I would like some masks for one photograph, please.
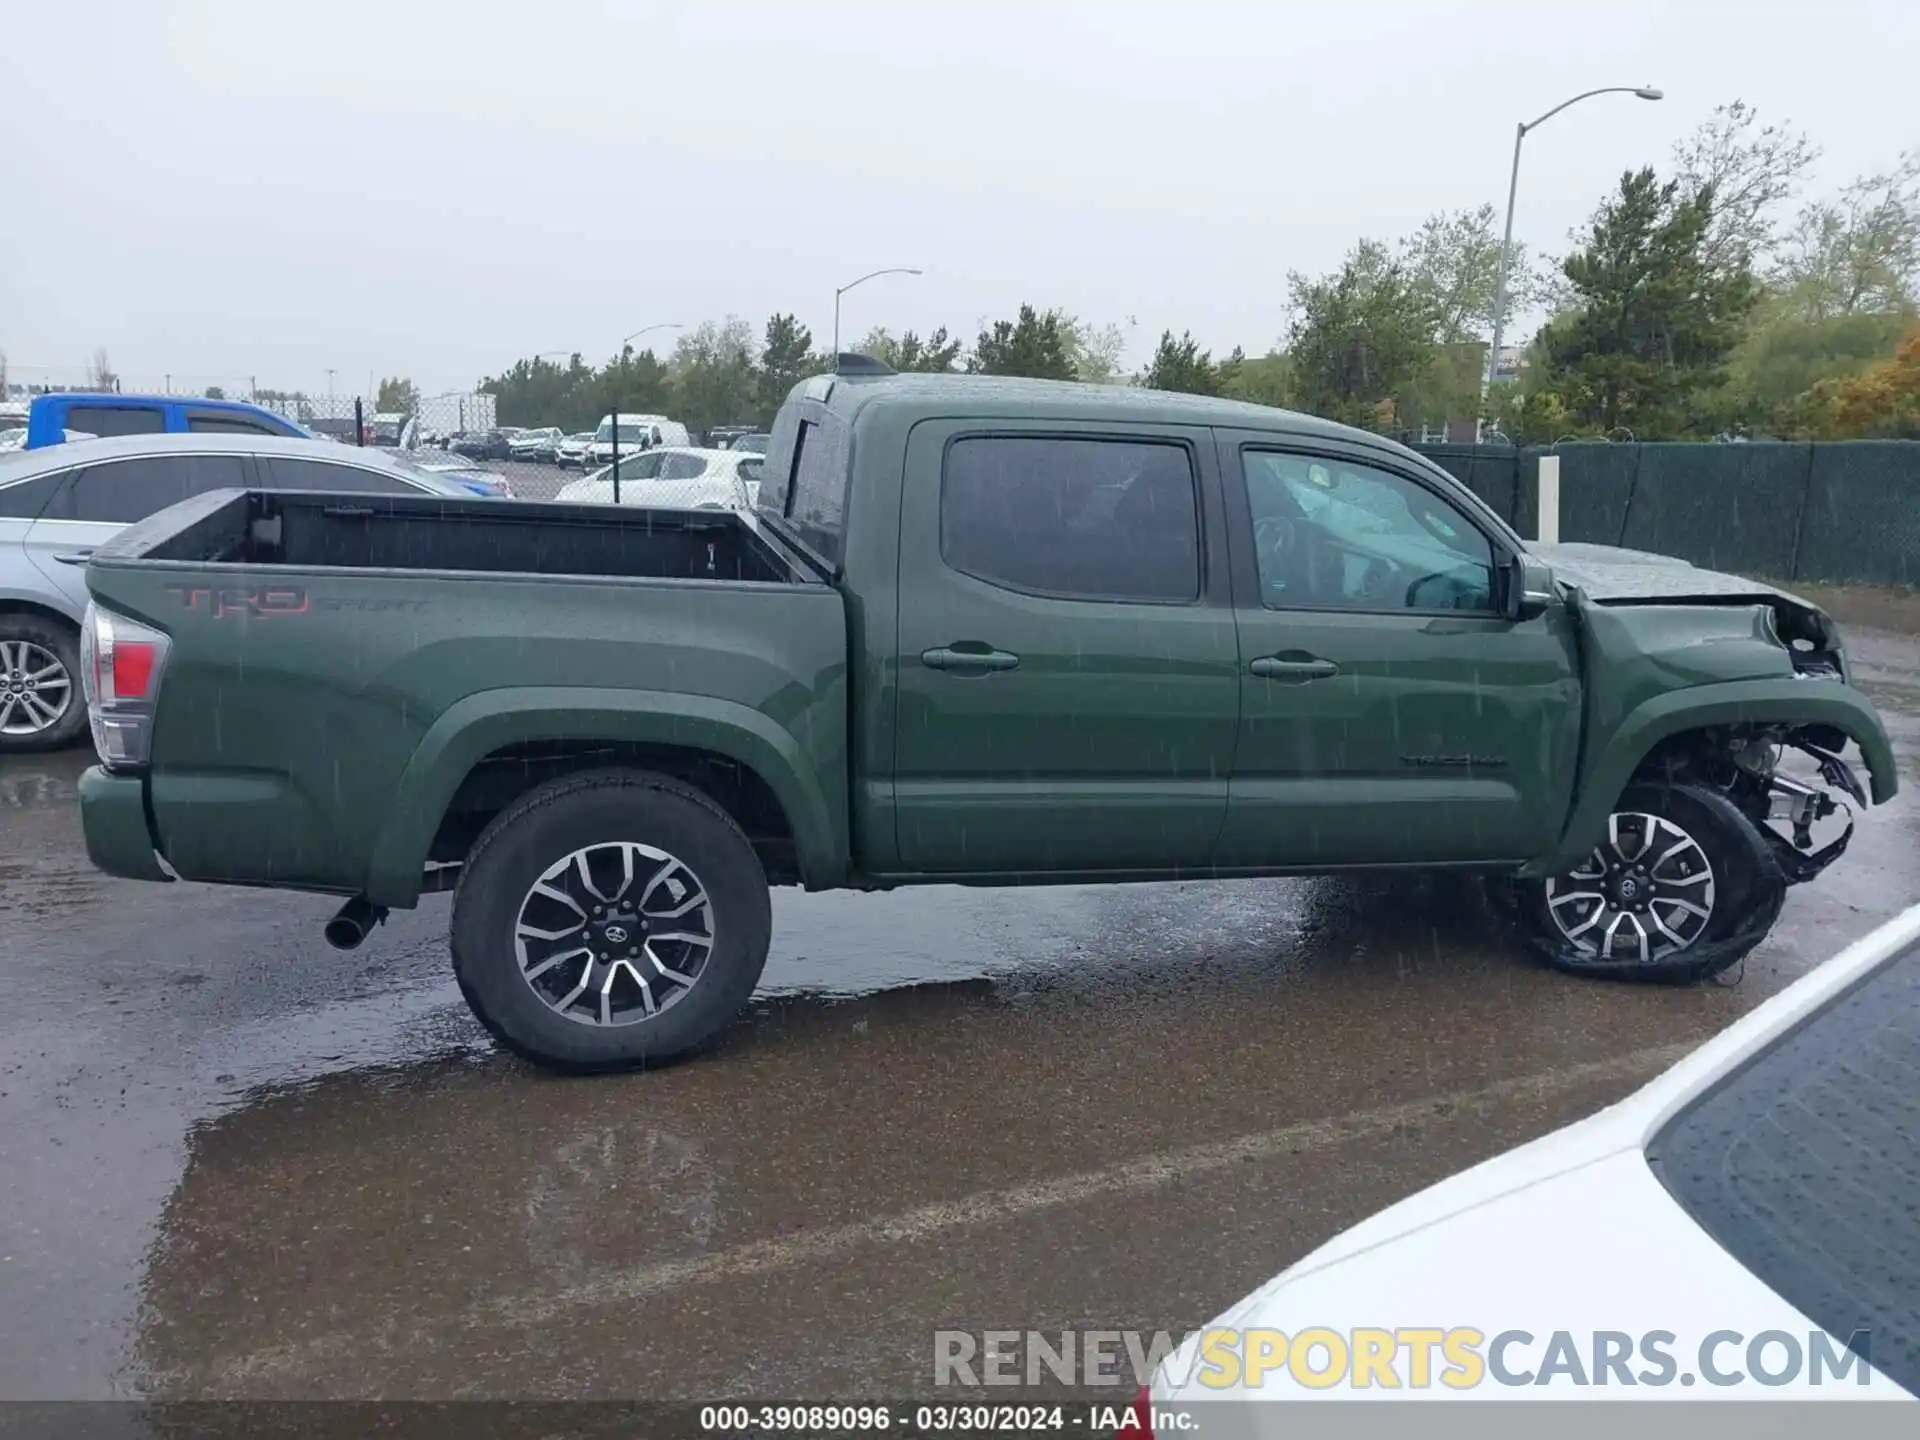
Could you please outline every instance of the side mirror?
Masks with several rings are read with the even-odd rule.
[[[1520,621],[1530,620],[1543,614],[1555,603],[1556,595],[1551,568],[1544,561],[1523,552],[1510,565],[1506,610],[1510,618]]]

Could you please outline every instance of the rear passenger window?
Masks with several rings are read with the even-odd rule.
[[[322,461],[262,455],[256,463],[262,468],[264,485],[270,489],[399,495],[420,493],[396,477],[359,467]]]
[[[238,456],[160,456],[129,459],[89,466],[77,472],[71,485],[49,506],[44,518],[124,524],[133,523],[182,500],[222,488],[246,488],[247,472],[244,461]]]
[[[10,484],[0,477],[0,519],[37,519],[47,502],[60,488],[70,472],[61,471]]]
[[[699,456],[680,454],[670,454],[663,457],[659,475],[661,480],[683,480],[700,478],[706,472],[705,460]]]
[[[1199,525],[1195,478],[1189,450],[1178,443],[1054,436],[988,436],[957,439],[947,448],[941,488],[941,544],[944,561],[956,570],[1009,589],[1055,597],[1166,603],[1192,602],[1200,593]]]
[[[796,438],[789,489],[785,513],[797,532],[818,554],[837,568],[843,558],[845,489],[847,483],[846,422],[829,411],[819,420],[803,420]]]
[[[101,438],[147,434],[164,433],[166,428],[164,411],[158,407],[73,405],[68,408],[65,424],[67,428],[80,431]]]

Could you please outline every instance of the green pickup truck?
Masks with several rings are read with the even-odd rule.
[[[462,992],[502,1043],[550,1066],[586,1071],[657,1062],[691,1051],[724,1030],[755,988],[770,942],[769,888],[1131,881],[1446,866],[1496,877],[1517,929],[1549,964],[1595,975],[1697,977],[1730,966],[1769,930],[1788,885],[1812,878],[1841,851],[1866,792],[1838,752],[1857,744],[1877,804],[1896,792],[1890,743],[1827,616],[1792,595],[1660,557],[1584,547],[1537,548],[1429,461],[1378,437],[1272,408],[1134,389],[891,371],[850,358],[794,390],[775,422],[756,513],[237,491],[191,499],[131,528],[92,555],[83,669],[100,764],[81,782],[84,827],[93,862],[115,876],[290,888],[346,896],[327,938],[351,948],[392,908],[452,889],[451,954]]]

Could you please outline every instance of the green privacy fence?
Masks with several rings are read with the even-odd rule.
[[[1449,445],[1416,447],[1460,479],[1528,536],[1538,535],[1537,480],[1539,457],[1552,453],[1560,458],[1560,539],[1666,553],[1709,568],[1785,580],[1878,585],[1920,586],[1920,441],[1861,441],[1825,443],[1576,443],[1548,449]]]

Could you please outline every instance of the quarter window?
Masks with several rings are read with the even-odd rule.
[[[0,482],[0,518],[15,519],[37,519],[49,499],[58,491],[70,472],[56,472],[11,484]]]
[[[1491,541],[1455,506],[1431,490],[1403,476],[1360,463],[1290,453],[1247,450],[1243,465],[1263,601],[1271,608],[1354,610],[1381,612],[1447,610],[1490,612],[1494,609],[1494,559]]]
[[[941,493],[942,556],[950,567],[1004,588],[1064,598],[1176,603],[1194,601],[1200,593],[1199,523],[1195,475],[1189,450],[1179,443],[1068,436],[983,436],[957,439],[946,450]]]

